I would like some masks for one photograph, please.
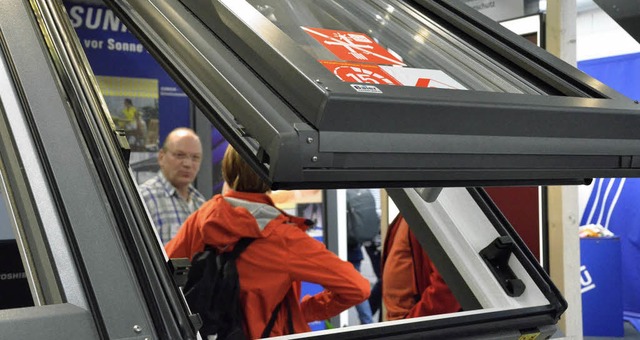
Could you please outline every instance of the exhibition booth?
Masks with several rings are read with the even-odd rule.
[[[24,304],[6,304],[0,312],[0,333],[13,337],[84,338],[145,338],[196,339],[199,316],[189,311],[137,188],[158,170],[154,158],[168,132],[178,126],[190,126],[199,133],[206,155],[196,185],[208,197],[221,191],[220,160],[228,142],[273,189],[272,198],[281,209],[319,221],[311,234],[339,256],[346,257],[346,188],[371,188],[381,192],[382,229],[400,211],[462,306],[461,312],[365,325],[352,324],[345,314],[313,325],[314,332],[286,337],[396,339],[423,337],[494,338],[551,337],[568,305],[548,275],[543,186],[588,184],[614,191],[602,178],[628,178],[624,191],[640,176],[640,141],[635,131],[640,119],[636,101],[579,65],[589,76],[539,48],[540,31],[517,34],[460,1],[362,1],[162,0],[56,1],[34,0],[0,5],[0,172],[2,239],[13,240],[6,248],[23,268],[10,268],[9,277],[29,291]],[[615,222],[629,217],[589,214],[622,237],[624,227],[614,227]],[[595,190],[588,207],[607,201]],[[622,193],[618,204],[632,201]],[[133,106],[138,115],[127,115]],[[320,287],[306,286],[308,293]],[[637,307],[626,303],[625,311]]]

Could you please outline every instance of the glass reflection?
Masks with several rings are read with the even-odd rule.
[[[18,248],[12,226],[12,214],[8,200],[6,196],[5,184],[3,175],[0,172],[0,293],[0,309],[6,309],[33,306],[33,301],[21,257]],[[0,161],[0,170],[3,167],[1,159]]]
[[[446,23],[438,22],[404,2],[397,0],[354,1],[344,0],[298,0],[294,1],[246,0],[280,29],[292,38],[296,43],[344,81],[355,82],[367,82],[379,68],[398,81],[385,82],[373,79],[372,83],[445,88],[514,93],[543,94],[540,90],[503,66],[496,65],[487,54],[454,34]],[[350,63],[359,63],[370,66],[357,66],[341,77],[338,68]],[[366,75],[359,78],[352,76],[357,73]]]

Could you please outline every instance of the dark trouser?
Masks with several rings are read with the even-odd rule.
[[[365,249],[371,261],[372,266],[375,274],[377,278],[376,282],[372,288],[370,297],[369,298],[369,304],[373,315],[381,308],[381,291],[382,287],[381,266],[381,256],[380,251],[376,245],[373,242],[369,245],[365,246]],[[379,322],[382,320],[382,312],[380,314]]]

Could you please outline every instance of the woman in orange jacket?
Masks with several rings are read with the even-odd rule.
[[[369,282],[348,263],[340,259],[320,242],[307,235],[305,219],[288,215],[276,208],[268,195],[269,188],[241,158],[233,148],[229,147],[226,151],[222,163],[223,178],[230,189],[222,195],[216,195],[204,204],[186,220],[176,235],[165,247],[169,258],[186,257],[191,258],[197,253],[204,250],[206,244],[214,246],[221,251],[227,251],[241,238],[256,238],[236,260],[239,275],[241,304],[244,308],[246,334],[251,338],[260,337],[276,307],[283,301],[291,308],[290,313],[292,320],[288,320],[287,308],[280,308],[270,336],[287,335],[292,321],[294,333],[310,331],[308,322],[328,319],[368,298],[370,291]],[[322,285],[325,290],[313,296],[306,296],[300,300],[301,280]]]
[[[388,229],[383,250],[382,267],[382,297],[387,309],[386,320],[394,320],[456,312],[461,311],[461,306],[420,244],[411,231],[405,219],[399,214],[390,225]]]

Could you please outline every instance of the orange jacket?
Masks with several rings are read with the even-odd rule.
[[[437,270],[411,231],[405,220],[399,215],[389,227],[385,240],[384,255],[382,261],[383,270],[382,289],[383,300],[387,309],[387,320],[392,320],[448,313],[460,311],[461,307]]]
[[[274,207],[268,195],[230,191],[224,197],[218,194],[204,204],[186,220],[176,235],[164,248],[170,258],[186,257],[191,258],[208,244],[226,251],[242,237],[256,238],[240,256],[236,262],[240,279],[241,301],[245,313],[247,333],[251,339],[260,337],[276,306],[286,297],[291,308],[295,333],[310,331],[308,322],[330,318],[368,298],[370,291],[369,282],[349,263],[341,260],[321,243],[306,234],[304,219],[288,215]],[[270,336],[284,335],[288,333],[286,307],[282,306]],[[300,281],[318,283],[325,290],[313,296],[306,296],[300,301]]]

